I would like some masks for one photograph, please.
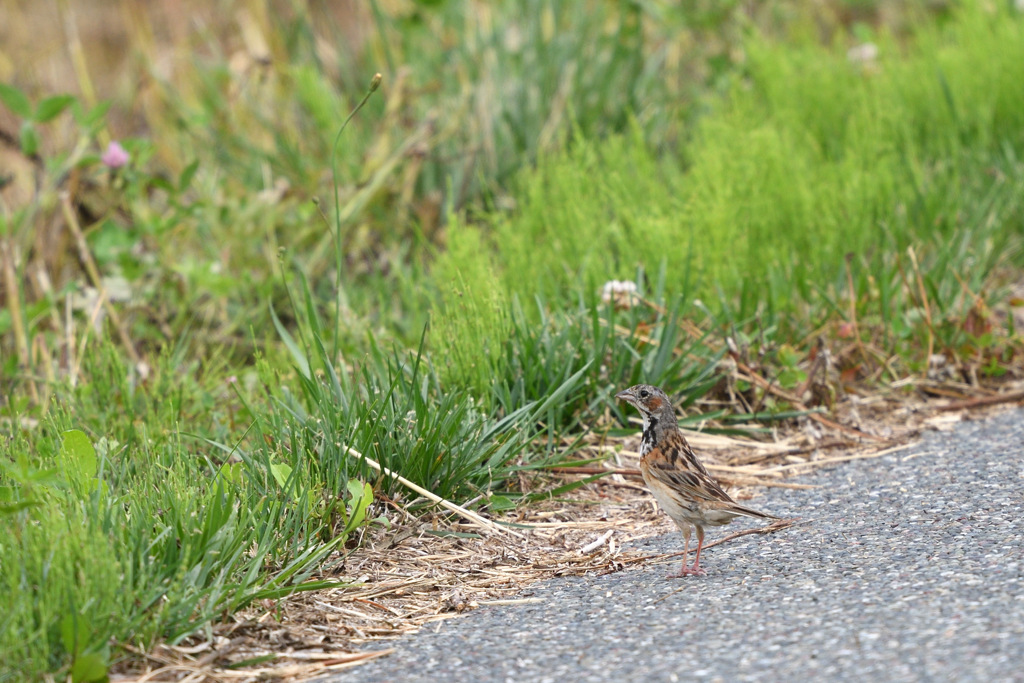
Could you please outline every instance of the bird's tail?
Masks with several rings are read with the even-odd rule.
[[[773,515],[756,510],[734,503],[729,509],[729,511],[739,515],[742,515],[755,518],[768,519],[781,519],[777,516]]]

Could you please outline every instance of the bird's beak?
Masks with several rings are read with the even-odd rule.
[[[621,391],[615,395],[615,398],[619,400],[630,401],[633,399],[633,395],[629,389]]]

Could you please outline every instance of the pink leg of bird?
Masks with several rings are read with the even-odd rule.
[[[685,574],[698,575],[704,575],[707,573],[699,567],[699,560],[704,538],[704,529],[700,526],[696,526],[697,531],[698,543],[694,564],[691,568],[684,570]]]
[[[665,578],[679,578],[687,575],[688,571],[687,564],[688,550],[691,533],[692,532],[688,524],[683,530],[684,538],[684,551],[682,559],[682,566],[678,572],[670,572]]]
[[[698,545],[696,553],[695,561],[692,567],[687,567],[688,550],[691,532],[690,526],[687,526],[684,531],[684,550],[681,569],[677,572],[668,574],[666,578],[679,578],[691,575],[706,575],[705,571],[699,567],[699,558],[704,536],[703,527],[697,526]]]

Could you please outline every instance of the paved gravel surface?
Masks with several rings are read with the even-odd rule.
[[[803,481],[823,486],[813,490],[769,489],[755,504],[778,515],[811,518],[814,523],[766,536],[746,536],[709,550],[701,560],[709,575],[665,581],[668,563],[602,576],[555,580],[534,586],[522,595],[544,600],[536,604],[484,608],[393,643],[398,652],[343,674],[337,681],[770,681],[804,679],[838,681],[1024,681],[1024,412],[1017,411],[980,422],[963,423],[952,433],[927,433],[918,447],[878,459],[857,461],[807,475]],[[681,550],[681,534],[637,542],[641,549],[666,552]],[[709,541],[742,527],[737,523],[709,531]]]

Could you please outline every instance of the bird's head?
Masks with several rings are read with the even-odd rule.
[[[644,420],[645,428],[652,417],[657,422],[664,424],[675,424],[674,412],[670,399],[661,389],[650,385],[638,384],[616,394],[615,398],[628,402],[637,408]]]

